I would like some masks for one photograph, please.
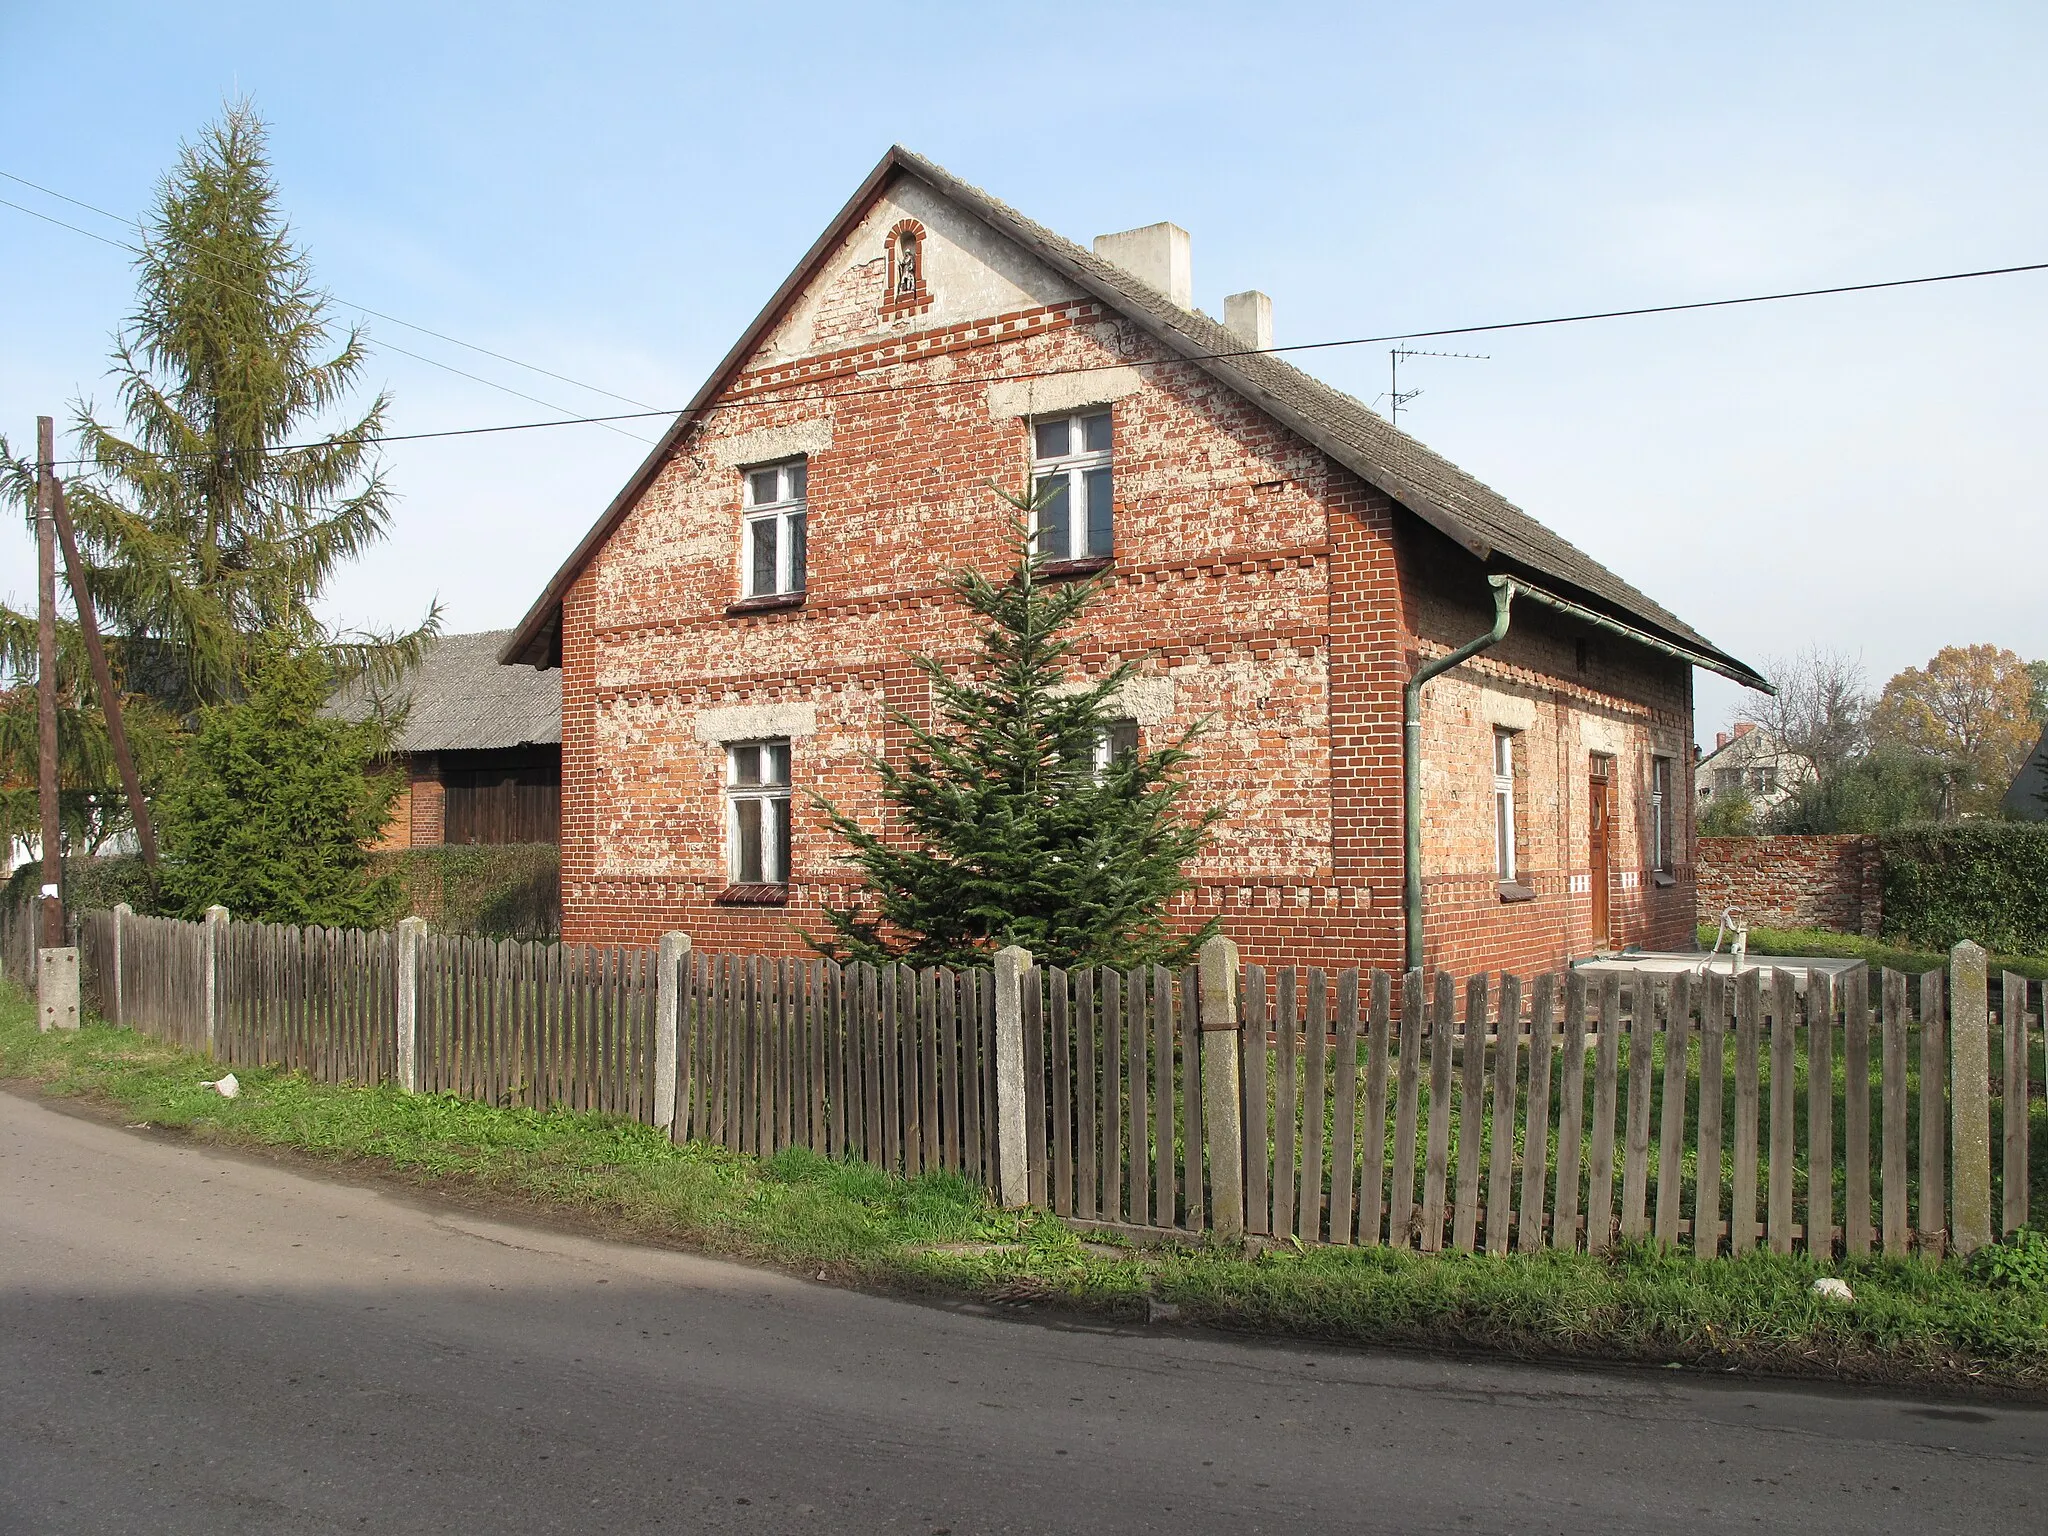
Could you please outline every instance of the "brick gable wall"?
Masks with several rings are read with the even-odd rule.
[[[943,588],[947,572],[966,563],[999,572],[1004,510],[987,486],[1022,486],[1029,471],[1028,409],[1110,404],[1115,430],[1116,564],[1079,651],[1084,674],[1136,659],[1132,709],[1152,743],[1204,722],[1191,775],[1195,803],[1229,808],[1179,918],[1191,926],[1218,912],[1251,961],[1397,966],[1401,941],[1401,685],[1419,655],[1485,629],[1491,605],[1437,567],[1454,566],[1413,518],[1197,369],[1171,365],[1134,329],[1013,260],[984,285],[1004,309],[961,314],[976,251],[930,200],[907,210],[924,222],[931,305],[883,318],[879,238],[905,211],[884,202],[763,351],[706,414],[574,584],[563,605],[563,895],[565,939],[634,942],[680,927],[704,947],[805,953],[798,929],[821,929],[820,905],[852,896],[826,824],[804,797],[813,790],[872,826],[880,812],[867,754],[902,749],[891,711],[929,719],[929,687],[907,658],[919,650],[956,662],[968,653],[964,614]],[[1584,796],[1582,714],[1596,716],[1627,777],[1655,739],[1690,742],[1689,676],[1681,667],[1611,664],[1596,678],[1572,671],[1573,640],[1526,609],[1502,651],[1431,685],[1426,716],[1431,964],[1536,967],[1588,949],[1586,893],[1573,893],[1572,793]],[[791,897],[786,908],[725,906],[724,742],[768,719],[791,738],[796,800]],[[809,589],[801,606],[740,613],[740,467],[791,451],[809,454]],[[1490,726],[1472,706],[1470,672],[1527,695],[1548,727],[1531,729],[1529,848],[1539,899],[1504,906],[1492,883]],[[1675,890],[1615,890],[1617,939],[1668,944],[1690,934],[1690,869]]]

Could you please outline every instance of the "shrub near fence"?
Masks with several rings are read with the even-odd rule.
[[[1203,970],[1059,971],[1005,951],[1010,970],[930,970],[693,954],[679,934],[655,950],[524,944],[430,935],[417,920],[374,934],[143,918],[117,910],[81,920],[87,993],[103,1014],[235,1064],[279,1063],[331,1081],[387,1081],[504,1104],[611,1111],[750,1153],[798,1146],[912,1175],[946,1168],[1077,1222],[1133,1229],[1499,1253],[1642,1239],[1719,1251],[1964,1252],[2027,1221],[2031,1100],[2042,1033],[2025,978],[2005,975],[1994,1020],[1982,950],[1959,945],[1949,975],[1847,974],[1574,972],[1531,979],[1238,967],[1227,941],[1212,941]],[[15,976],[22,948],[10,927],[0,945]]]

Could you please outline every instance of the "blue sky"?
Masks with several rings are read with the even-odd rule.
[[[682,403],[888,144],[905,142],[1074,238],[1169,218],[1193,231],[1196,303],[1250,286],[1271,292],[1282,343],[2048,260],[2048,9],[2037,5],[1103,5],[1079,9],[942,6],[132,5],[55,7],[0,0],[0,43],[10,68],[0,168],[131,216],[188,137],[232,94],[249,93],[269,121],[285,208],[334,294],[643,401]],[[1950,643],[1988,641],[2048,656],[2047,539],[2047,273],[1877,295],[1498,335],[1452,346],[1489,360],[1413,363],[1406,426],[1750,661],[1822,644],[1861,654],[1874,682]],[[512,624],[645,451],[620,431],[579,428],[393,446],[388,463],[400,500],[392,540],[334,587],[337,617],[405,623],[438,594],[457,630]],[[18,445],[80,393],[107,403],[106,342],[133,298],[123,253],[0,207],[0,428]],[[373,320],[397,432],[540,418],[544,408],[390,350],[418,352],[582,415],[617,401]],[[1370,401],[1386,389],[1385,346],[1311,354],[1306,365]],[[33,593],[31,541],[0,533],[0,592]],[[1709,740],[1740,694],[1702,675],[1699,729]],[[0,196],[112,234],[106,221],[2,182]]]

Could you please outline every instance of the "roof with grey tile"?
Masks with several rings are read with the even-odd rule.
[[[497,655],[513,632],[500,630],[441,636],[430,645],[420,665],[393,690],[394,699],[404,699],[410,707],[394,747],[403,753],[501,749],[529,745],[559,744],[561,740],[560,670],[502,666]],[[360,688],[346,688],[330,703],[330,711],[348,718],[364,718],[372,706]]]
[[[1247,352],[1243,340],[1206,315],[1181,307],[1165,294],[900,145],[890,151],[798,266],[540,598],[505,647],[506,661],[538,659],[568,583],[647,484],[706,403],[751,353],[765,332],[892,174],[913,175],[1074,282],[1077,286],[1258,406],[1495,569],[1537,581],[1690,652],[1698,661],[1752,685],[1770,687],[1762,675],[1712,643],[1697,630],[1499,494],[1356,400],[1268,352]]]

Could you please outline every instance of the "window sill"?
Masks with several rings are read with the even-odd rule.
[[[1084,558],[1045,562],[1039,569],[1040,577],[1047,580],[1060,580],[1081,578],[1095,574],[1110,567],[1113,563],[1114,556],[1092,556]]]
[[[802,591],[788,593],[772,594],[740,599],[728,605],[725,613],[729,616],[744,616],[758,613],[784,611],[803,608],[807,594]]]
[[[1518,903],[1534,900],[1537,894],[1533,888],[1515,881],[1502,881],[1497,884],[1497,894],[1502,903]]]
[[[788,903],[789,887],[785,884],[748,883],[728,885],[715,899],[715,904],[731,906],[782,906]]]
[[[1674,875],[1664,872],[1652,872],[1652,884],[1659,888],[1668,888],[1676,885],[1677,881]]]

